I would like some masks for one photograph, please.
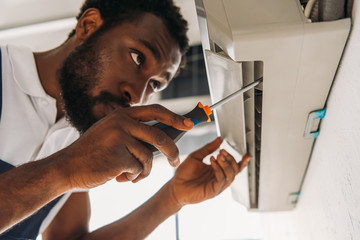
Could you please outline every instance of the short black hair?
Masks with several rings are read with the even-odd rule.
[[[179,7],[176,6],[172,0],[85,0],[76,18],[79,20],[82,15],[87,9],[94,8],[98,9],[102,17],[103,23],[99,30],[104,31],[124,22],[125,21],[129,21],[136,20],[144,14],[149,13],[153,14],[161,19],[167,28],[172,37],[178,42],[181,53],[184,55],[189,47],[189,41],[186,34],[188,29],[188,23],[181,15]],[[74,28],[68,37],[70,38],[76,33]]]

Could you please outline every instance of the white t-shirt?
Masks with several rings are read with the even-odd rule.
[[[52,154],[69,145],[79,137],[78,133],[64,118],[56,122],[56,116],[57,112],[55,99],[48,95],[43,88],[39,79],[33,54],[30,49],[8,45],[1,47],[2,61],[2,110],[0,126],[0,159],[16,167],[28,162],[41,159]],[[68,192],[52,209],[41,225],[40,233],[44,230],[70,195]]]

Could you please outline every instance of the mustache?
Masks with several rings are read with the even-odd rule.
[[[130,107],[129,101],[128,98],[124,97],[118,97],[106,91],[102,91],[98,96],[94,97],[91,99],[92,105],[94,105],[100,103],[107,103],[111,102],[116,104],[124,108]]]

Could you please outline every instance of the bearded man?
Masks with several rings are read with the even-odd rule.
[[[87,0],[80,10],[76,27],[61,46],[45,52],[33,53],[28,49],[11,46],[1,46],[2,89],[0,133],[0,239],[34,239],[41,232],[44,239],[143,239],[162,222],[188,204],[197,203],[213,197],[230,185],[236,175],[247,165],[248,156],[238,165],[233,157],[223,150],[215,157],[211,157],[211,165],[202,164],[203,158],[216,150],[222,142],[219,138],[191,154],[178,168],[174,177],[168,182],[149,200],[127,216],[93,232],[88,231],[90,211],[88,194],[86,190],[100,185],[114,178],[119,182],[130,181],[136,182],[149,175],[154,154],[140,141],[153,145],[166,156],[170,164],[175,167],[179,165],[179,152],[174,142],[160,130],[143,123],[148,121],[156,120],[181,130],[189,130],[194,126],[191,120],[176,114],[159,105],[144,105],[152,94],[165,88],[180,70],[189,43],[186,36],[187,24],[171,0]]]

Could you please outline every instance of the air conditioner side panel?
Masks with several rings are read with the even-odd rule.
[[[310,157],[313,141],[303,137],[308,114],[312,111],[324,108],[328,94],[338,66],[349,31],[350,23],[348,19],[335,23],[319,23],[306,26],[302,43],[298,49],[302,50],[298,57],[298,68],[291,73],[281,76],[273,71],[271,59],[265,61],[265,72],[268,68],[268,74],[264,72],[263,122],[259,201],[259,210],[284,210],[295,207],[291,200],[291,195],[298,192]],[[287,90],[280,86],[287,82],[293,82],[287,85]],[[283,96],[282,100],[277,96]],[[284,70],[279,73],[288,72]]]

